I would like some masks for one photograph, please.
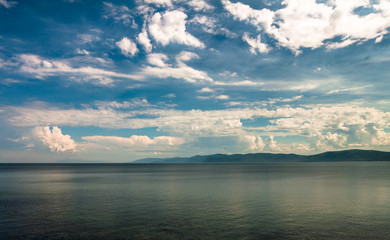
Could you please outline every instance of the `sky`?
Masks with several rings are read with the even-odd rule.
[[[136,0],[116,1],[76,0],[42,0],[38,1],[0,0],[0,162],[90,162],[94,161],[127,162],[142,158],[204,155],[219,153],[286,153],[309,154],[348,149],[370,149],[390,151],[390,0],[265,0],[261,1],[249,0]]]

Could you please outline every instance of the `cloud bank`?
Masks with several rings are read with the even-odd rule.
[[[345,47],[357,42],[363,42],[375,38],[378,43],[388,31],[390,24],[388,20],[390,17],[390,5],[388,1],[370,1],[366,0],[352,1],[346,1],[340,0],[324,2],[318,2],[314,0],[305,0],[301,1],[289,0],[282,1],[284,8],[274,11],[265,8],[260,10],[254,9],[247,5],[239,2],[233,3],[227,0],[222,0],[224,7],[235,19],[251,24],[256,27],[259,31],[263,31],[273,37],[282,46],[290,49],[298,54],[302,48],[309,48],[313,49],[325,46],[330,49]],[[367,14],[359,13],[359,9],[369,9],[371,13]]]

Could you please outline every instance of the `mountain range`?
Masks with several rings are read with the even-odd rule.
[[[334,151],[330,151],[318,154],[312,155],[285,154],[277,153],[262,153],[240,154],[235,154],[229,155],[225,154],[203,155],[198,155],[191,157],[158,158],[147,158],[134,161],[133,163],[240,163],[275,162],[329,162],[352,161],[390,161],[390,152],[377,151],[373,150],[365,150],[351,149],[353,150]]]

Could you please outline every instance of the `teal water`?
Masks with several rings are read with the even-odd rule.
[[[349,162],[347,163],[296,163],[226,164],[90,164],[14,165],[0,164],[0,239],[331,239],[390,239],[390,162]]]

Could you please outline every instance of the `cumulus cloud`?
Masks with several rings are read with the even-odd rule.
[[[324,3],[313,0],[306,0],[302,1],[288,0],[281,2],[285,6],[279,10],[273,11],[265,8],[260,10],[254,9],[249,6],[239,2],[233,3],[227,0],[222,0],[223,4],[225,8],[235,19],[246,22],[265,32],[278,41],[281,46],[286,47],[299,54],[301,48],[310,48],[314,49],[319,47],[326,46],[330,49],[345,47],[354,43],[374,39],[379,42],[388,31],[390,24],[390,4],[386,1],[370,1],[366,0],[356,1],[329,1]],[[359,14],[359,8],[363,8],[371,10],[369,14]]]
[[[389,126],[389,114],[372,108],[342,107],[332,107],[315,108],[308,110],[300,109],[302,110],[295,109],[295,113],[287,114],[277,119],[269,121],[273,124],[268,126],[263,130],[270,131],[280,131],[284,130],[288,131],[290,135],[306,136],[310,142],[311,140],[316,148],[324,150],[352,147],[359,143],[362,146],[378,146],[390,144],[390,134],[383,130]]]
[[[241,137],[241,141],[245,142],[248,144],[247,149],[248,150],[252,152],[253,151],[255,152],[262,151],[264,150],[265,144],[260,136],[259,136],[246,135]]]
[[[139,51],[136,44],[131,40],[126,37],[123,37],[120,41],[116,42],[116,44],[121,50],[122,54],[128,57],[131,57],[135,55]]]
[[[146,30],[147,29],[143,29],[143,31],[138,35],[137,39],[138,43],[142,45],[147,53],[151,52],[153,47],[152,46],[151,42],[148,36],[148,34]]]
[[[55,126],[50,129],[49,125],[44,127],[35,127],[32,131],[32,138],[34,139],[38,139],[43,145],[48,147],[52,152],[62,152],[71,151],[75,150],[76,146],[77,146],[75,142],[73,141],[69,135],[63,135],[61,129]]]
[[[186,20],[187,16],[185,13],[178,10],[168,11],[162,14],[158,12],[153,15],[150,20],[148,28],[149,32],[156,42],[160,43],[164,46],[170,43],[176,43],[190,46],[200,48],[204,48],[205,46],[202,42],[186,31]]]
[[[90,66],[75,68],[70,65],[67,61],[61,60],[54,60],[44,59],[39,56],[30,54],[22,54],[18,56],[18,62],[20,65],[20,71],[23,72],[33,74],[39,78],[43,78],[47,76],[64,75],[71,76],[67,79],[78,81],[87,81],[99,85],[111,85],[114,80],[110,78],[123,78],[136,80],[140,80],[142,78],[140,76],[128,74],[123,74],[96,68]]]
[[[261,39],[259,34],[256,39],[252,38],[250,38],[248,33],[245,33],[242,38],[243,40],[249,44],[251,53],[257,55],[257,51],[260,53],[267,53],[270,51],[270,47],[266,44],[261,42]]]
[[[314,149],[310,147],[310,144],[306,143],[291,143],[287,144],[277,143],[273,135],[269,135],[268,137],[264,137],[265,141],[261,136],[253,135],[244,135],[239,137],[240,144],[243,144],[244,152],[250,152],[252,153],[257,152],[290,153],[312,153]]]
[[[227,0],[222,0],[222,2],[225,8],[229,13],[233,15],[235,19],[242,21],[246,21],[251,24],[257,26],[260,30],[262,26],[265,28],[269,28],[272,24],[274,21],[274,17],[275,13],[272,11],[268,9],[257,10],[253,9],[248,5],[243,4],[239,2],[235,3],[233,3]]]
[[[161,78],[168,78],[170,77],[178,79],[182,79],[189,82],[194,83],[200,81],[205,81],[212,82],[213,80],[209,77],[207,73],[203,71],[197,70],[187,65],[185,62],[189,61],[193,59],[199,58],[199,56],[191,52],[186,52],[184,51],[176,56],[176,66],[173,66],[164,62],[168,60],[168,58],[165,54],[150,54],[147,59],[150,64],[155,66],[147,66],[143,69],[142,74],[151,76],[155,76]]]
[[[325,133],[317,133],[317,134],[313,136],[315,147],[318,149],[326,150],[330,150],[339,148],[346,147],[345,145],[347,141],[347,137],[341,134],[335,133],[327,132]]]
[[[277,143],[274,139],[274,137],[275,136],[271,135],[267,138],[265,145],[266,145],[266,149],[271,152],[279,152],[281,150]]]

